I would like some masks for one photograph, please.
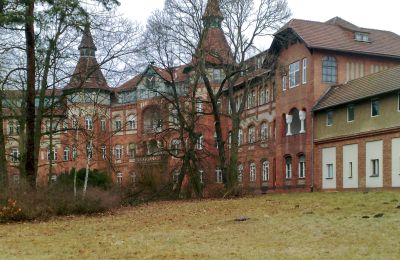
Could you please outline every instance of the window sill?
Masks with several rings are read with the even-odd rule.
[[[331,177],[328,177],[324,179],[328,180],[333,180],[335,178]]]
[[[375,178],[379,177],[379,175],[371,175],[368,177]]]

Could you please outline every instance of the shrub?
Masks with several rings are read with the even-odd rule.
[[[99,170],[90,170],[89,175],[88,182],[88,186],[91,187],[97,187],[106,190],[111,188],[112,186],[112,180],[111,176],[106,173],[98,171]],[[60,175],[58,179],[57,184],[64,186],[68,186],[73,187],[75,169],[73,169],[68,173]],[[76,172],[77,178],[77,188],[80,189],[83,187],[86,173],[86,169],[82,168],[84,169],[81,169]]]

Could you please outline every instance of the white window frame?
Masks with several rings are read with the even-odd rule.
[[[248,127],[248,144],[254,144],[256,139],[255,132],[256,134],[255,127],[256,126],[252,125]]]
[[[14,147],[14,148],[11,149],[11,161],[15,163],[17,163],[19,160],[19,149]]]
[[[285,160],[285,177],[287,180],[292,179],[292,158],[290,157],[286,157]]]
[[[199,175],[200,183],[203,184],[204,182],[204,171],[203,170],[199,170]]]
[[[249,181],[252,182],[256,182],[256,165],[253,161],[250,165]]]
[[[267,161],[263,161],[262,166],[262,180],[263,182],[267,182],[269,179],[269,161],[265,160]]]
[[[114,120],[114,125],[115,129],[113,130],[117,131],[121,131],[122,129],[122,121],[120,117],[116,117]]]
[[[65,161],[69,161],[70,155],[69,156],[70,152],[70,148],[67,146],[65,146],[63,152],[63,160]]]
[[[222,170],[219,168],[218,168],[215,170],[216,174],[216,183],[223,183],[223,181]]]
[[[199,113],[203,113],[203,102],[201,98],[199,97],[197,98],[196,99],[196,112]]]
[[[103,117],[100,122],[101,130],[102,131],[106,131],[106,121]]]
[[[72,127],[73,129],[77,129],[78,127],[78,119],[76,115],[72,115],[72,119],[71,117],[72,123]]]
[[[119,172],[118,172],[116,177],[116,181],[118,186],[122,186],[123,182],[123,173]]]
[[[202,135],[200,135],[196,142],[196,149],[199,150],[203,150],[204,146],[204,136]]]
[[[50,160],[51,153],[53,153],[53,157],[52,159],[53,163],[55,161],[57,161],[57,150],[54,146],[52,149],[48,148],[47,151],[47,161],[51,161]]]
[[[300,85],[300,61],[297,61],[289,65],[289,88],[294,88]],[[296,81],[297,77],[299,81],[299,82]],[[298,74],[298,78],[297,76]]]
[[[306,175],[306,165],[305,156],[303,155],[302,154],[299,158],[299,170],[298,168],[299,174],[299,179],[304,179]]]
[[[269,128],[267,123],[265,122],[263,122],[260,127],[260,137],[261,141],[267,141],[269,137]]]
[[[118,144],[115,146],[115,159],[117,160],[121,160],[122,158],[122,146]]]
[[[93,119],[92,117],[88,115],[88,116],[85,117],[85,126],[86,130],[93,130]]]
[[[241,182],[239,183],[243,182],[243,178],[244,168],[243,164],[239,164],[241,165],[238,165],[238,175],[237,179],[238,177],[238,182]]]
[[[105,144],[101,145],[101,155],[103,160],[105,160],[107,155],[107,148]]]
[[[283,76],[282,79],[282,90],[285,91],[287,90],[287,80],[286,76]]]
[[[355,117],[355,106],[352,104],[351,104],[347,106],[347,122],[349,122],[349,123],[354,121]],[[350,113],[349,114],[350,110],[350,107],[352,107],[353,111],[353,118],[351,121],[349,117]]]
[[[306,58],[304,58],[302,62],[302,84],[306,84],[307,83],[307,79],[308,63],[308,59]]]
[[[238,144],[239,146],[243,144],[243,130],[240,128],[238,131]]]
[[[128,130],[135,130],[137,127],[136,121],[136,117],[133,115],[129,115],[128,118]]]

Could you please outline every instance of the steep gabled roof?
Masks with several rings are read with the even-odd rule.
[[[79,50],[83,48],[85,48],[97,50],[97,49],[94,43],[92,35],[90,30],[90,26],[88,25],[86,25],[84,30],[83,33],[82,39],[80,44],[78,48]]]
[[[332,86],[326,93],[317,103],[312,110],[317,111],[322,110],[368,98],[370,98],[384,94],[400,90],[400,66],[398,66],[393,68],[369,75],[362,78],[356,79],[340,85]]]
[[[207,3],[207,4],[204,15],[203,14],[203,19],[207,17],[218,17],[222,19],[223,19],[223,15],[220,9],[219,3],[218,0],[209,0]]]
[[[355,53],[389,57],[400,58],[400,36],[392,32],[386,31],[362,28],[348,22],[339,17],[336,17],[326,22],[319,22],[295,19],[291,20],[274,35],[277,36],[284,31],[289,30],[293,31],[295,35],[305,43],[308,48],[315,49],[319,49],[332,50]],[[355,32],[360,32],[368,34],[369,40],[368,42],[355,41]]]

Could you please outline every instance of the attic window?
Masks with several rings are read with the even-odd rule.
[[[369,37],[368,33],[366,33],[356,32],[355,35],[355,40],[361,42],[369,42]]]

